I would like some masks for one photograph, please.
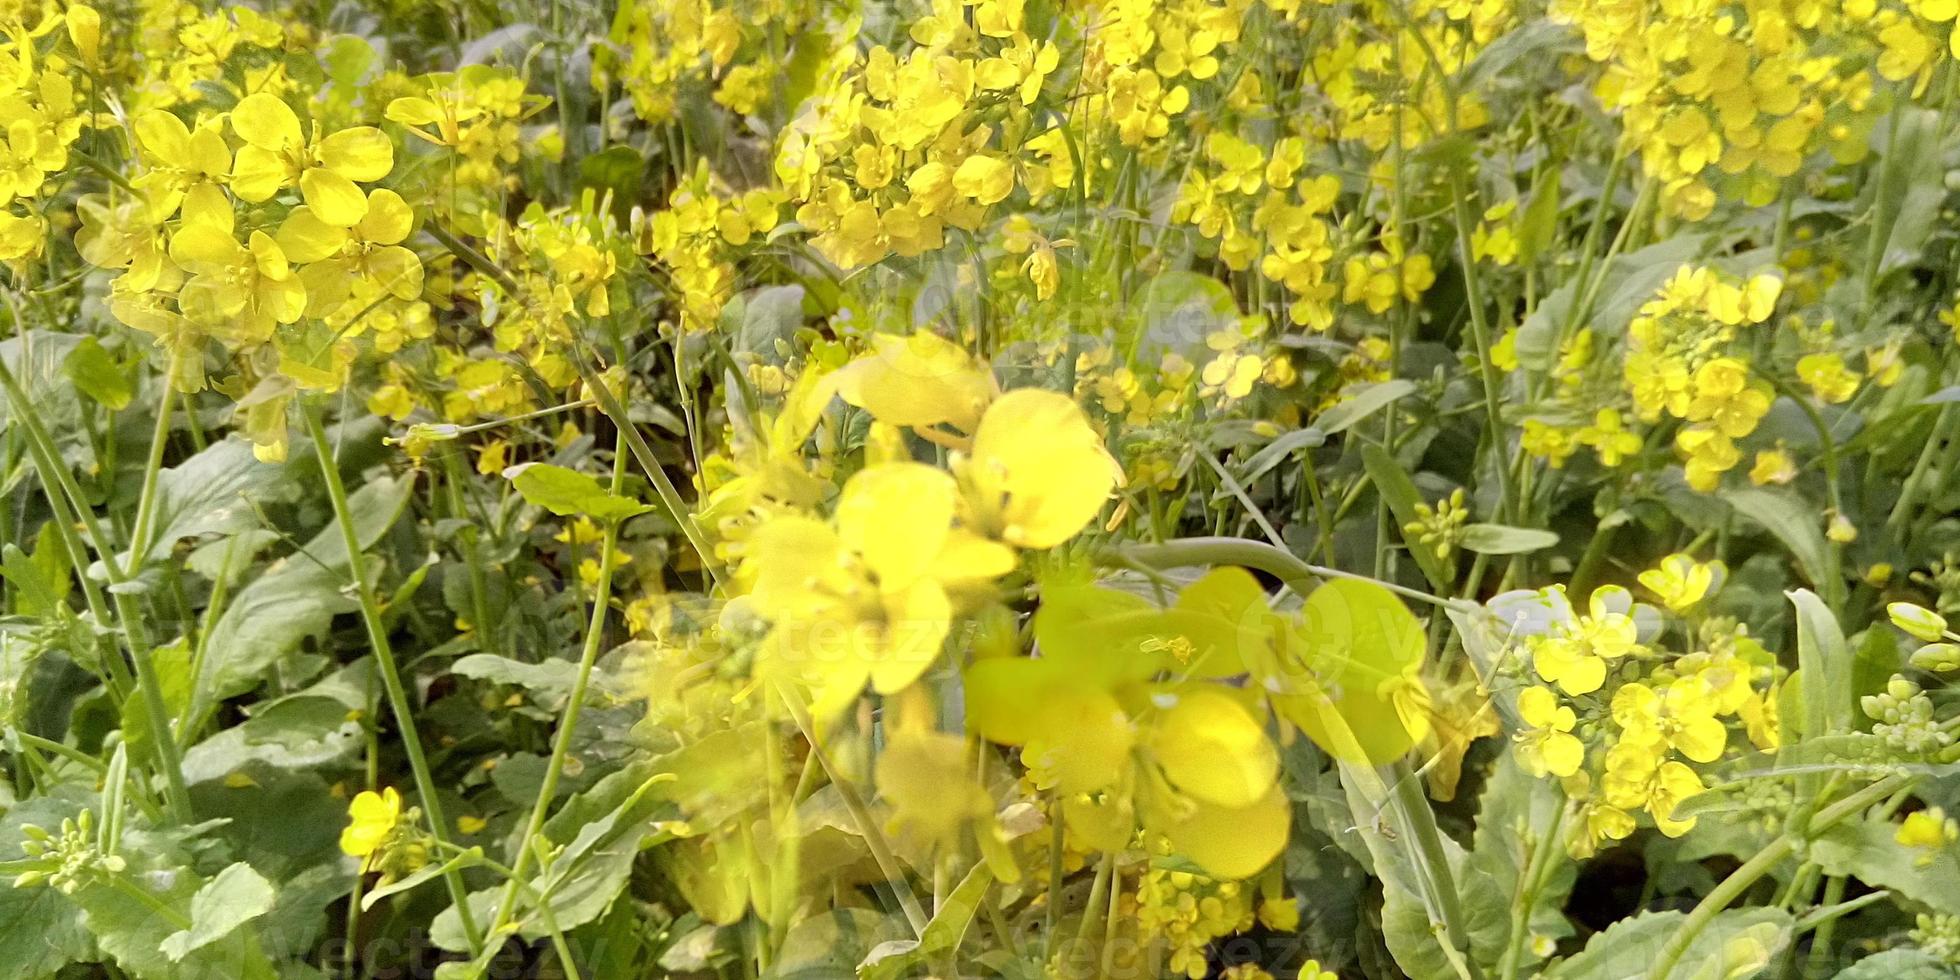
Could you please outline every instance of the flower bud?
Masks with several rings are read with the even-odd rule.
[[[1947,621],[1936,612],[1911,603],[1895,602],[1887,605],[1887,611],[1893,624],[1914,637],[1931,643],[1942,640],[1947,627]]]
[[[1911,665],[1916,668],[1934,672],[1948,672],[1960,670],[1960,644],[1942,642],[1928,644],[1913,652],[1910,658]]]

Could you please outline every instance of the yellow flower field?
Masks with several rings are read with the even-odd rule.
[[[1960,146],[1960,1],[1938,0],[272,0],[10,0],[0,24],[0,979],[1095,978],[1561,980],[1960,977]]]

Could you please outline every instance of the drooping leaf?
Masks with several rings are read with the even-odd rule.
[[[652,511],[655,507],[607,492],[594,477],[567,468],[549,464],[522,464],[507,469],[504,473],[525,500],[560,516],[583,516],[602,522],[622,520]]]
[[[1555,546],[1559,540],[1558,534],[1546,530],[1516,527],[1487,523],[1471,523],[1463,527],[1462,546],[1469,551],[1491,555],[1506,555],[1532,552]]]
[[[190,926],[166,937],[160,948],[172,962],[180,962],[192,952],[232,934],[240,925],[264,914],[271,909],[275,897],[274,886],[247,864],[240,862],[228,866],[193,895],[189,904]]]

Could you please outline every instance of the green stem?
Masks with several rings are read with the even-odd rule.
[[[1462,957],[1469,976],[1476,977],[1480,972],[1467,958],[1470,949],[1467,923],[1440,830],[1435,821],[1434,813],[1424,793],[1421,779],[1406,760],[1398,760],[1389,768],[1396,805],[1413,840],[1419,860],[1433,894],[1434,912],[1442,921],[1449,947]]]
[[[1718,915],[1766,874],[1794,852],[1800,835],[1786,832],[1766,846],[1716,886],[1690,913],[1686,921],[1667,940],[1648,975],[1649,980],[1664,980],[1699,935]],[[1873,784],[1820,811],[1807,823],[1806,834],[1822,831],[1878,802],[1906,784],[1909,777],[1892,776]]]
[[[1407,598],[1449,609],[1475,607],[1473,603],[1449,599],[1366,576],[1308,563],[1275,546],[1254,540],[1224,537],[1191,537],[1151,544],[1136,544],[1119,549],[1110,555],[1115,564],[1159,568],[1235,565],[1263,571],[1278,577],[1302,597],[1312,590],[1314,578],[1340,578],[1372,583]]]
[[[602,645],[614,578],[618,522],[608,522],[602,539],[598,581],[577,671],[569,692],[540,788],[518,844],[508,881],[491,927],[492,935],[507,926],[513,919],[518,890],[533,858],[535,841],[542,830],[566,763],[588,689],[591,675]],[[616,442],[610,491],[618,495],[624,481],[625,459]],[[568,972],[576,975],[575,966],[561,948],[560,955]]]
[[[374,590],[365,571],[362,547],[342,479],[316,403],[303,399],[302,413],[342,536],[362,618],[400,736],[433,838],[439,843],[448,843],[448,832],[431,770],[415,725],[414,707],[403,681]],[[473,957],[481,952],[485,940],[468,903],[468,894],[459,869],[450,869],[443,876]]]
[[[901,866],[868,806],[848,781],[842,779],[816,736],[807,711],[795,693],[780,685],[776,687],[779,697],[851,816],[853,823],[889,884],[915,937],[923,938],[929,919],[913,892]]]
[[[693,519],[692,513],[632,421],[625,407],[601,379],[582,358],[578,358],[578,369],[587,388],[624,439],[633,456],[654,486],[656,491],[698,556],[704,568],[718,589],[721,585],[720,570],[714,551]]]
[[[193,817],[183,773],[178,747],[170,726],[171,715],[154,667],[151,644],[141,611],[125,591],[110,589],[117,620],[127,642],[144,706],[157,765],[165,780],[167,798],[173,817],[187,824]],[[61,462],[59,453],[26,392],[0,357],[0,384],[14,408],[14,417],[25,432],[43,488],[50,500],[64,493],[90,535],[113,586],[126,582],[123,569],[78,484]],[[77,566],[77,577],[87,580],[86,562]]]

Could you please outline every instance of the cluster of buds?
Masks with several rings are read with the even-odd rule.
[[[92,812],[84,810],[77,817],[64,819],[57,834],[35,825],[24,825],[21,849],[27,858],[46,862],[44,867],[26,871],[15,877],[14,886],[20,888],[50,885],[64,894],[71,894],[97,877],[118,874],[125,869],[125,861],[119,856],[103,852],[99,845]]]
[[[1873,734],[1884,741],[1888,748],[1912,756],[1923,756],[1952,745],[1953,736],[1941,728],[1933,717],[1934,706],[1919,685],[1900,675],[1893,675],[1882,693],[1862,697],[1860,703],[1865,714],[1875,722]]]
[[[1403,531],[1414,544],[1432,549],[1438,559],[1447,559],[1462,541],[1465,524],[1470,520],[1464,492],[1460,487],[1447,498],[1438,501],[1435,505],[1417,504],[1415,508],[1416,518],[1404,525]]]

